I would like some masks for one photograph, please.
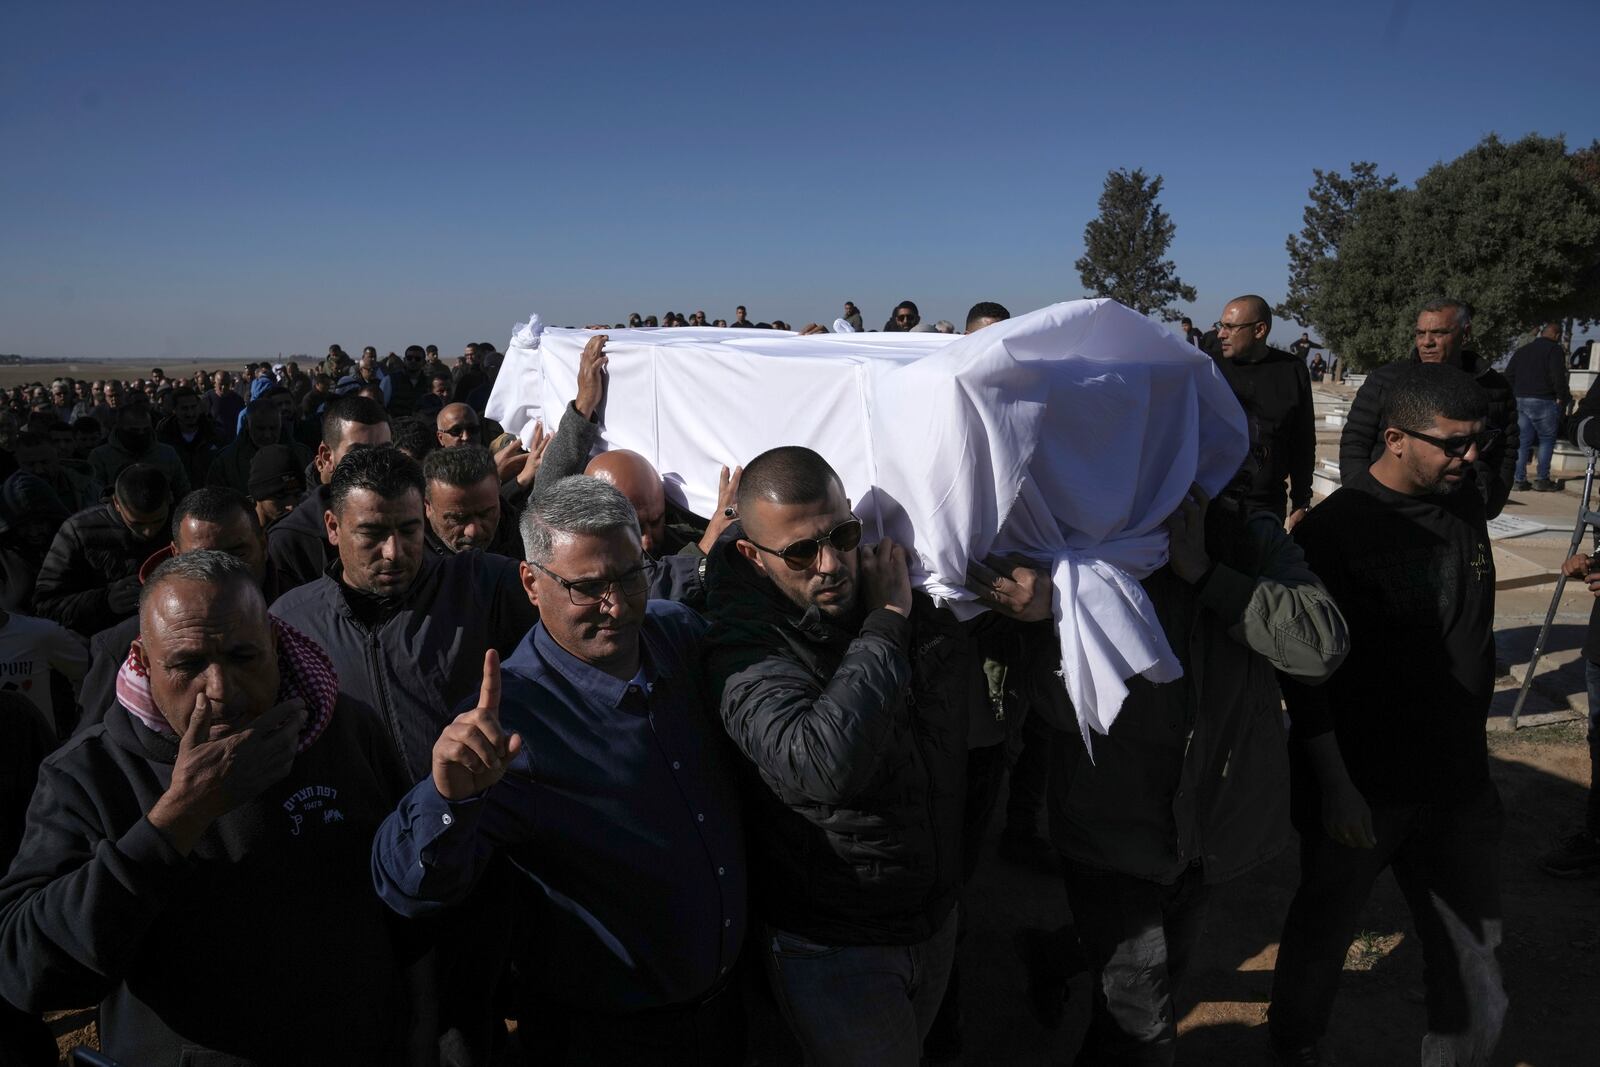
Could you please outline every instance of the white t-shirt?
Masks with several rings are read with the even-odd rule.
[[[76,692],[81,685],[88,666],[88,644],[82,637],[50,620],[12,613],[0,628],[0,690],[17,692],[28,697],[43,714],[53,730],[55,726],[54,711],[48,674],[52,668],[63,674]]]

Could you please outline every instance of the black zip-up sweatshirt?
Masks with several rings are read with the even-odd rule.
[[[322,736],[297,757],[288,776],[214,823],[189,857],[182,857],[145,816],[170,783],[178,742],[139,725],[119,705],[100,724],[80,732],[42,764],[19,855],[0,885],[0,995],[25,1010],[40,1012],[100,1002],[99,1038],[106,1054],[129,1066],[402,1063],[402,1032],[407,1023],[401,974],[414,950],[405,927],[380,902],[369,879],[370,843],[378,826],[407,785],[369,725],[340,704]]]
[[[1310,376],[1304,360],[1277,349],[1263,346],[1245,358],[1214,357],[1223,376],[1234,392],[1251,423],[1251,442],[1260,466],[1246,499],[1252,510],[1262,510],[1285,517],[1284,485],[1287,480],[1290,511],[1309,506],[1312,494],[1311,480],[1315,461],[1316,442]]]
[[[1361,473],[1312,512],[1293,532],[1309,564],[1335,599],[1348,624],[1352,648],[1342,667],[1323,685],[1312,687],[1280,675],[1295,737],[1305,738],[1333,731],[1353,782],[1369,802],[1405,803],[1463,798],[1488,780],[1485,723],[1494,686],[1494,568],[1481,495],[1468,483],[1449,495],[1410,497],[1385,488],[1369,473]]]

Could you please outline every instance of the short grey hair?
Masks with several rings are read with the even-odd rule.
[[[1472,315],[1471,305],[1462,300],[1446,297],[1440,297],[1428,301],[1419,310],[1418,314],[1436,313],[1452,310],[1456,312],[1456,325],[1465,326],[1470,324]]]
[[[173,580],[184,580],[219,586],[239,581],[260,593],[255,576],[244,561],[226,552],[207,549],[178,554],[162,562],[146,580],[141,591],[139,606],[141,612],[159,587]]]
[[[624,528],[639,537],[639,524],[634,508],[624,495],[608,482],[589,475],[571,475],[541,491],[526,509],[521,521],[521,532],[527,561],[544,564],[553,557],[553,541],[561,534],[600,534]]]

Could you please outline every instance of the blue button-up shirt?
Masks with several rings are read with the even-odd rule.
[[[478,797],[455,803],[444,800],[429,777],[416,785],[380,828],[372,851],[378,895],[403,916],[424,914],[465,898],[496,849],[503,849],[528,881],[518,906],[527,908],[526,975],[546,997],[590,1010],[620,1012],[692,1002],[719,982],[739,956],[746,918],[746,873],[740,812],[723,733],[705,703],[697,648],[706,624],[691,609],[651,600],[641,627],[641,670],[625,682],[581,661],[560,647],[539,623],[502,667],[501,724],[522,737],[522,747],[502,780]]]

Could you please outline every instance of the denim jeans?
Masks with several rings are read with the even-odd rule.
[[[918,1067],[923,1040],[931,1026],[943,997],[955,953],[958,917],[954,909],[931,938],[909,946],[825,946],[770,926],[766,928],[765,966],[780,1008],[804,1052],[808,1067],[852,1067],[866,1065],[889,1067]]]
[[[1538,446],[1536,476],[1540,480],[1548,480],[1561,417],[1561,405],[1554,399],[1520,397],[1516,399],[1520,440],[1517,473],[1518,480],[1526,480],[1526,469],[1536,441]]]
[[[1391,867],[1410,910],[1422,946],[1429,1032],[1422,1043],[1426,1063],[1486,1064],[1500,1033],[1507,1002],[1495,953],[1502,934],[1498,857],[1503,815],[1497,789],[1488,782],[1474,795],[1458,802],[1370,806],[1377,847],[1351,848],[1332,841],[1308,810],[1301,821],[1301,882],[1286,917],[1273,981],[1269,1026],[1276,1044],[1297,1048],[1318,1041],[1325,1031],[1345,958],[1375,880],[1385,867]]]
[[[1588,699],[1588,731],[1587,736],[1591,768],[1591,785],[1588,793],[1586,819],[1586,829],[1591,835],[1600,836],[1600,664],[1585,659],[1585,675]]]
[[[1177,1039],[1174,997],[1202,930],[1209,894],[1200,866],[1190,866],[1174,885],[1165,885],[1121,874],[1089,871],[1069,866],[1066,876],[1068,902],[1089,967],[1094,991],[1090,1024],[1076,1062],[1081,1065],[1167,1065],[1174,1063]]]

